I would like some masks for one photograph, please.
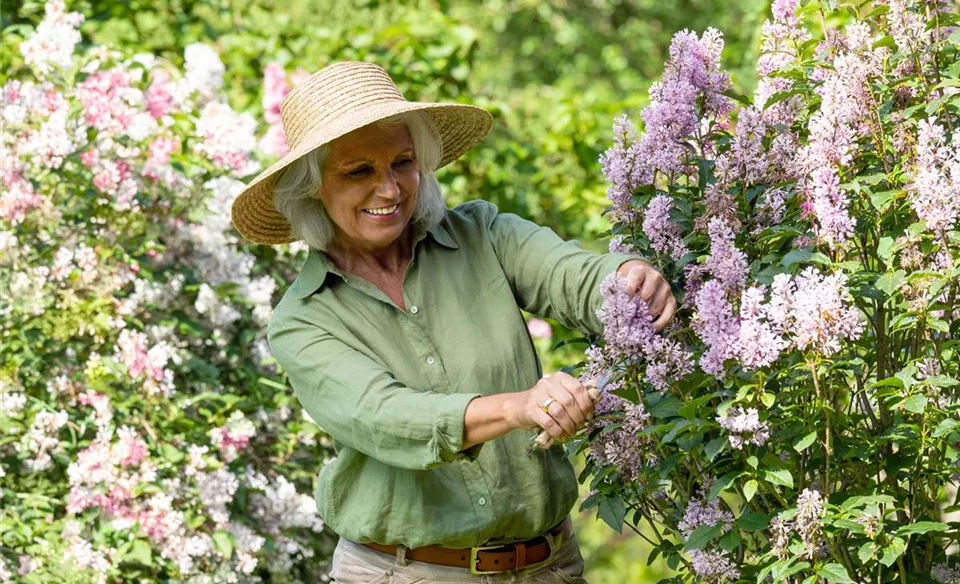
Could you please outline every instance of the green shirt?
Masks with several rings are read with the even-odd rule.
[[[595,313],[601,302],[599,286],[603,278],[634,257],[622,254],[595,254],[513,214],[499,214],[494,204],[473,200],[449,210],[439,226],[426,230],[417,224],[413,231],[414,250],[403,284],[406,313],[369,281],[339,270],[322,252],[311,250],[299,276],[276,307],[268,329],[269,344],[307,413],[333,438],[338,457],[320,470],[316,491],[317,507],[326,524],[339,535],[357,542],[464,547],[535,537],[563,519],[575,504],[579,490],[574,471],[561,446],[526,457],[525,449],[534,431],[515,431],[462,452],[465,410],[474,397],[529,389],[541,378],[541,367],[521,309],[583,331],[600,332],[601,326]]]

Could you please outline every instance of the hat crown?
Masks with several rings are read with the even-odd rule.
[[[295,149],[311,131],[330,123],[354,110],[382,104],[406,100],[386,71],[376,64],[363,62],[341,62],[329,66],[315,73],[291,90],[280,106],[281,119],[288,146]]]

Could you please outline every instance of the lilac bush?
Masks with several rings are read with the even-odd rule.
[[[958,582],[957,484],[960,479],[960,223],[960,16],[939,0],[890,0],[839,7],[835,3],[776,0],[763,28],[757,87],[752,98],[738,95],[721,67],[722,37],[717,30],[676,34],[662,80],[654,85],[639,128],[625,115],[613,125],[613,143],[600,160],[609,183],[612,249],[643,254],[673,282],[682,309],[664,332],[654,334],[647,305],[624,294],[624,281],[612,277],[602,285],[604,334],[587,351],[582,380],[614,373],[586,435],[572,445],[588,453],[581,479],[591,484],[583,503],[619,532],[625,524],[654,546],[650,561],[661,557],[676,571],[673,582]]]
[[[255,118],[233,110],[222,95],[224,66],[213,47],[199,43],[186,47],[184,71],[148,54],[126,55],[104,46],[78,48],[82,18],[58,0],[47,3],[45,20],[20,46],[24,66],[11,72],[2,87],[2,193],[0,199],[0,277],[5,284],[1,302],[3,351],[0,367],[0,582],[315,582],[324,580],[333,536],[325,534],[312,498],[313,469],[334,453],[323,433],[304,414],[280,379],[264,338],[279,283],[288,280],[304,250],[295,246],[266,250],[247,249],[230,227],[229,206],[245,179],[262,168]],[[270,262],[256,262],[253,252],[270,254]]]

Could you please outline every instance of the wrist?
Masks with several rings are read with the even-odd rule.
[[[512,430],[520,428],[517,417],[517,413],[520,408],[520,401],[518,398],[523,394],[516,392],[503,394],[501,405],[501,418],[509,429]]]

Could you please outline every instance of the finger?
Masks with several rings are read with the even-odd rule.
[[[668,298],[671,293],[670,286],[665,282],[663,282],[656,292],[654,300],[650,304],[650,312],[655,317],[663,312]]]
[[[545,431],[557,442],[563,442],[565,439],[565,432],[561,425],[551,416],[538,407],[537,407],[532,419]]]
[[[626,293],[632,296],[636,295],[645,278],[646,270],[639,266],[633,266],[627,274],[627,282],[625,288]]]
[[[563,441],[576,434],[577,428],[575,423],[566,410],[558,401],[556,401],[549,406],[547,413],[561,428]]]
[[[639,294],[640,298],[643,298],[650,306],[655,298],[661,284],[662,278],[655,276],[645,278]],[[652,313],[655,315],[658,313]]]
[[[593,402],[589,395],[587,388],[576,378],[567,375],[559,380],[570,393],[571,398],[574,400],[573,407],[568,407],[568,412],[574,420],[578,428],[582,427],[592,416]]]
[[[653,324],[654,330],[658,332],[663,330],[671,321],[677,309],[677,301],[671,292],[666,302],[664,310]]]

